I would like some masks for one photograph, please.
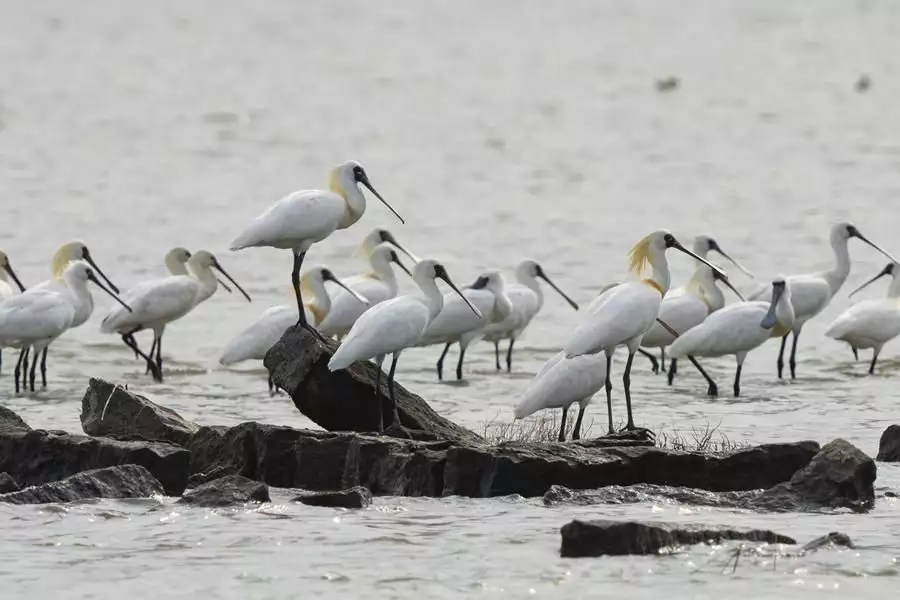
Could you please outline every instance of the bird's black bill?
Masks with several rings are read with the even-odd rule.
[[[765,329],[772,329],[776,324],[776,308],[779,301],[785,290],[784,283],[773,284],[772,300],[768,311],[760,323],[760,326]]]
[[[231,293],[232,293],[232,291],[230,287],[226,284],[219,278],[217,277],[216,279],[218,283],[226,292]]]
[[[742,301],[745,301],[745,299],[742,295],[730,282],[727,278],[722,278],[717,271],[713,271],[713,275],[714,279],[721,281]]]
[[[670,334],[677,338],[681,335],[673,328],[664,321],[657,317],[656,321]]]
[[[407,276],[412,277],[412,273],[399,259],[396,253],[393,253],[391,258],[392,262],[399,266],[399,268],[405,272]]]
[[[418,263],[418,258],[414,255],[397,241],[395,237],[389,232],[383,229],[382,233],[381,238],[383,242],[389,243],[402,252],[415,263]]]
[[[455,293],[459,295],[477,317],[482,318],[482,314],[457,287],[451,280],[445,270],[441,269],[441,271],[435,275],[447,283]]]
[[[559,295],[563,297],[574,310],[579,310],[579,305],[575,302],[566,294],[544,273],[543,269],[540,269],[537,276],[544,280],[547,284],[553,288]]]
[[[88,279],[96,285],[102,290],[113,298],[126,309],[130,312],[133,312],[133,309],[126,303],[114,292],[110,289],[103,285],[103,284],[92,272],[88,272]]]
[[[324,281],[331,281],[342,288],[361,303],[367,306],[370,306],[370,302],[365,297],[349,287],[337,278],[330,271],[326,270],[321,274]]]
[[[21,292],[25,292],[26,289],[19,279],[14,271],[8,261],[7,262],[3,268],[4,268],[18,287]]]
[[[405,224],[405,221],[393,208],[375,189],[371,184],[365,174],[360,177],[358,177],[358,181],[361,183],[373,194],[399,219],[401,223]]]
[[[220,271],[235,288],[250,302],[252,301],[250,297],[238,283],[226,272],[216,260],[212,265],[215,268]]]
[[[847,297],[851,297],[855,294],[884,276],[892,275],[895,267],[894,263],[890,263],[877,275],[861,285],[850,293]]]
[[[717,242],[713,241],[711,245],[711,250],[714,250],[727,260],[748,277],[752,278],[755,276],[742,265],[721,249]]]
[[[878,251],[894,263],[899,262],[895,258],[876,244],[865,237],[859,231],[854,229],[852,236],[857,238]]]
[[[692,251],[681,245],[678,241],[673,239],[668,245],[669,247],[674,248],[692,257],[706,265],[719,275],[720,279],[724,282],[728,280],[727,274],[717,266],[706,259],[701,257]]]
[[[111,281],[99,267],[93,259],[86,247],[83,254],[84,260],[99,274],[109,287],[117,294],[120,292],[119,288],[112,283]]]

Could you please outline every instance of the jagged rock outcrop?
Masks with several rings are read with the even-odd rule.
[[[185,493],[178,503],[188,504],[205,507],[219,507],[252,502],[260,503],[271,501],[268,486],[264,483],[238,475],[229,475],[206,483]]]
[[[138,465],[127,464],[80,472],[61,480],[25,488],[21,490],[0,495],[0,502],[19,504],[63,503],[89,499],[102,498],[118,499],[125,498],[144,498],[164,493],[162,485],[147,469]]]
[[[879,442],[879,449],[877,455],[876,460],[886,462],[900,462],[900,425],[895,424],[888,427],[883,433]]]
[[[327,492],[303,492],[293,500],[310,506],[331,507],[335,507],[353,509],[359,509],[367,507],[372,501],[371,493],[367,489],[360,486],[356,486],[345,490]]]

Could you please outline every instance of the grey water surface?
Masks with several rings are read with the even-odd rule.
[[[10,351],[4,352],[0,400],[36,427],[79,430],[80,399],[90,375],[118,381],[202,423],[232,424],[248,420],[310,427],[285,396],[269,397],[260,364],[223,369],[216,362],[222,346],[268,306],[289,301],[290,254],[265,248],[229,253],[227,244],[253,216],[291,190],[324,186],[327,168],[351,157],[364,163],[376,187],[409,222],[403,227],[375,201],[359,224],[314,247],[307,264],[324,263],[343,276],[366,269],[353,252],[370,228],[385,225],[418,255],[440,257],[458,283],[469,283],[485,267],[512,269],[521,258],[536,258],[561,287],[585,306],[604,284],[626,277],[626,252],[644,234],[664,226],[688,244],[696,234],[711,234],[759,279],[826,268],[834,261],[826,239],[832,223],[846,218],[891,252],[900,253],[896,208],[900,192],[900,4],[876,0],[801,2],[446,0],[262,2],[0,1],[0,244],[27,286],[49,277],[49,258],[64,240],[83,238],[108,276],[123,287],[163,275],[162,256],[173,245],[212,250],[254,301],[221,292],[166,331],[167,382],[154,385],[119,340],[97,331],[111,300],[98,294],[94,318],[52,345],[49,390],[13,395]],[[184,509],[169,499],[38,507],[0,505],[0,598],[290,598],[631,597],[882,597],[898,589],[900,510],[896,498],[882,497],[870,514],[767,515],[665,504],[544,509],[538,499],[377,499],[373,508],[355,513],[278,503],[251,510]],[[685,366],[673,389],[637,359],[633,381],[636,419],[657,431],[689,432],[711,425],[736,442],[848,439],[874,456],[880,432],[899,418],[897,345],[888,345],[875,377],[843,346],[822,335],[829,322],[850,304],[846,292],[880,270],[886,259],[851,240],[852,272],[845,288],[801,336],[798,382],[776,380],[774,342],[753,353],[745,366],[742,398],[707,399],[702,381]],[[861,547],[800,558],[745,557],[733,574],[724,548],[698,547],[670,557],[559,559],[559,527],[570,519],[613,516],[770,527],[802,540],[842,529]],[[561,346],[580,317],[549,290],[544,310],[518,345],[513,374],[495,374],[490,344],[470,347],[464,383],[437,383],[433,368],[439,347],[404,352],[397,377],[443,414],[478,431],[489,421],[509,422],[513,406],[542,362]],[[706,361],[724,393],[731,389],[732,359]],[[879,488],[900,488],[899,468],[879,464]],[[691,260],[670,252],[675,283],[690,276]],[[603,430],[605,402],[589,408],[596,434]],[[617,419],[624,419],[618,363],[615,376]],[[735,271],[733,280],[745,290],[756,284]],[[655,83],[673,76],[676,88],[660,91]],[[872,80],[864,94],[855,85],[863,74]],[[863,295],[878,298],[884,283]]]

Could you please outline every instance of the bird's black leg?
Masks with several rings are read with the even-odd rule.
[[[782,340],[777,360],[777,370],[779,380],[783,377],[783,366],[784,368],[783,356],[785,351],[787,340],[788,335],[786,334],[782,339]]]
[[[511,372],[511,368],[513,349],[515,341],[515,337],[510,337],[510,341],[508,347],[506,357],[507,373]]]
[[[35,385],[37,370],[39,363],[39,357],[37,351],[33,358],[29,377],[30,383],[30,391],[33,392],[35,391]]]
[[[499,340],[494,340],[495,354],[495,362],[496,370],[499,371],[501,370],[499,344]]]
[[[447,343],[444,348],[436,364],[437,370],[438,379],[442,381],[443,362],[452,344]]]
[[[156,363],[159,373],[162,374],[162,362],[161,348],[163,331],[160,331],[158,336],[156,336]],[[152,359],[152,353],[151,356]]]
[[[159,382],[163,381],[162,375],[152,358],[143,353],[138,347],[133,337],[134,330],[128,333],[122,334],[122,339],[126,346],[136,353],[147,362],[149,368],[155,381]]]
[[[651,353],[642,349],[637,350],[650,361],[653,374],[659,374],[659,364],[655,356]]]
[[[27,391],[27,382],[28,372],[29,358],[30,348],[26,348],[24,353],[23,362],[22,374],[22,378],[21,382],[23,391]]]
[[[300,272],[305,255],[305,252],[294,252],[294,256],[292,274],[292,283],[295,293],[298,307],[299,319],[297,324],[307,329],[310,329],[306,317],[300,290]]]
[[[156,350],[157,340],[155,336],[154,337],[150,350],[149,357],[153,358]],[[149,365],[145,371],[145,375],[146,374],[150,373],[150,370]],[[137,354],[135,358],[138,358]]]
[[[742,364],[738,364],[735,375],[734,384],[734,396],[739,398],[740,390],[740,381],[742,370]]]
[[[47,369],[46,365],[48,350],[49,346],[43,350],[42,354],[40,367],[42,387],[45,388],[47,387]]]
[[[708,390],[707,392],[709,396],[716,397],[718,394],[717,384],[715,382],[707,373],[693,356],[688,356],[688,359],[708,383]],[[670,362],[674,362],[674,360]]]
[[[392,406],[393,420],[389,428],[400,433],[405,437],[411,438],[412,437],[406,427],[403,426],[401,421],[397,403],[396,403],[394,382],[395,372],[399,356],[399,352],[392,355],[392,361],[388,376],[388,381],[389,393]]]
[[[27,347],[20,350],[18,359],[14,370],[15,388],[15,392],[16,394],[20,393],[20,376],[22,364],[24,359],[27,352]]]
[[[384,358],[383,356],[379,356],[376,361],[376,378],[374,387],[375,399],[375,405],[378,411],[378,432],[381,433],[384,431],[384,422],[383,413],[384,413],[380,390],[380,381],[382,373],[382,366]]]
[[[859,360],[857,347],[851,346],[851,349],[854,356],[854,360],[857,361]]]
[[[612,386],[610,377],[612,357],[607,355],[607,365],[605,383],[605,388],[607,400],[608,416],[608,433],[611,434],[615,433],[612,414],[612,405],[611,394]]]
[[[270,396],[274,395],[275,393],[275,386],[273,378],[271,374],[269,375],[268,376],[268,387]]]
[[[565,440],[566,421],[567,421],[568,406],[562,408],[562,412],[561,423],[557,441],[560,442],[564,442]]]
[[[576,420],[571,440],[580,440],[580,431],[586,406],[580,406],[578,416]]]
[[[793,333],[792,346],[791,353],[789,361],[789,365],[791,374],[791,379],[794,380],[796,379],[796,354],[799,335],[800,331],[798,330]]]
[[[630,373],[634,357],[634,353],[629,353],[623,377],[623,385],[625,393],[627,413],[627,419],[626,430],[633,430],[636,428],[634,424],[631,404],[630,385]]]
[[[879,351],[878,353],[878,349],[873,351],[873,356],[871,362],[868,373],[871,374],[869,375],[874,374],[876,362],[877,362]]]
[[[665,364],[666,352],[666,348],[662,346],[661,350],[660,363],[660,367],[664,372],[666,369]]]
[[[457,367],[456,370],[456,376],[457,380],[462,380],[462,368],[464,359],[465,351],[466,350],[460,343],[460,348]]]
[[[667,380],[669,386],[673,385],[674,378],[677,373],[677,359],[673,358],[668,362],[670,362],[669,369],[667,375]]]

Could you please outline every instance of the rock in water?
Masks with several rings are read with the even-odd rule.
[[[846,547],[854,550],[856,547],[848,535],[840,532],[831,532],[805,544],[797,553],[801,555],[830,547]]]
[[[20,487],[14,478],[12,478],[7,472],[2,472],[0,475],[0,494],[18,491]]]
[[[294,500],[310,506],[335,507],[354,509],[366,508],[372,501],[371,493],[365,488],[360,486],[356,486],[352,488],[335,492],[306,492],[294,498]]]
[[[326,366],[338,344],[330,340],[325,340],[300,327],[291,327],[267,353],[264,362],[277,386],[288,393],[299,411],[328,431],[345,431],[372,432],[377,430],[379,410],[385,409],[384,424],[389,424],[393,417],[385,407],[376,405],[373,388],[377,367],[370,361],[356,362],[347,369],[332,373]],[[395,382],[395,390],[401,421],[405,427],[434,435],[438,439],[479,443],[480,436],[440,416],[420,397],[407,391],[401,384]],[[383,394],[387,395],[386,376],[382,376]]]
[[[81,421],[84,432],[93,436],[108,436],[116,439],[133,440],[164,441],[186,447],[195,433],[199,430],[199,426],[182,418],[177,412],[158,405],[144,397],[130,392],[119,386],[97,378],[91,378],[82,401]]]
[[[873,459],[845,440],[836,439],[822,447],[809,464],[796,472],[789,481],[775,486],[763,493],[757,503],[760,508],[770,508],[774,510],[796,510],[806,508],[849,508],[860,511],[868,510],[874,507],[875,497],[873,484],[876,478],[876,466]]]
[[[895,424],[888,427],[883,433],[880,439],[878,453],[876,458],[878,461],[891,462],[900,462],[900,425]]]
[[[645,522],[602,520],[590,521],[575,520],[561,527],[562,542],[560,551],[561,557],[593,557],[605,555],[657,554],[665,549],[706,542],[719,543],[724,540],[740,540],[770,543],[797,544],[792,538],[767,530],[734,530],[726,527],[699,525],[680,525],[657,522]]]
[[[143,466],[127,464],[118,466],[86,471],[79,473],[58,481],[26,488],[16,492],[0,495],[0,502],[20,504],[62,503],[97,498],[143,498],[163,494],[162,484]]]
[[[239,475],[230,475],[208,482],[188,492],[177,502],[207,507],[218,507],[251,502],[271,502],[268,485]]]
[[[31,427],[13,411],[2,406],[0,406],[0,435],[10,433],[14,433],[26,431],[31,431]]]

